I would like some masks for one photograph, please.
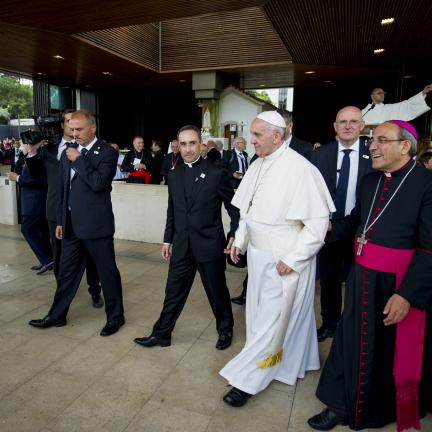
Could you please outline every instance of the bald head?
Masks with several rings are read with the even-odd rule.
[[[360,109],[356,107],[352,106],[348,106],[343,108],[337,113],[336,117],[336,121],[334,123],[334,128],[337,135],[339,141],[344,147],[348,148],[352,146],[359,138],[361,130],[364,128],[364,122],[362,118],[362,114]]]

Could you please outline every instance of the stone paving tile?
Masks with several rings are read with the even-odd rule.
[[[217,351],[214,346],[217,338],[214,319],[198,274],[187,302],[173,333],[172,345],[166,348],[156,347],[149,349],[134,344],[133,338],[149,335],[162,307],[168,266],[160,257],[160,245],[115,240],[119,267],[123,281],[126,323],[118,333],[108,338],[99,337],[99,333],[106,320],[104,310],[92,308],[84,280],[71,307],[66,327],[43,330],[34,329],[26,324],[30,319],[44,317],[50,307],[55,289],[55,280],[52,273],[38,277],[29,268],[36,260],[16,227],[0,225],[0,364],[0,432],[7,432],[226,432],[309,432],[306,419],[323,408],[314,395],[320,372],[310,372],[293,387],[274,381],[266,390],[252,398],[244,408],[236,409],[226,406],[221,399],[228,389],[226,381],[217,372],[243,348],[245,334],[244,307],[233,305],[235,323],[233,345],[225,351]],[[226,273],[231,296],[240,294],[245,272],[228,266]],[[320,344],[320,358],[326,359],[332,340]],[[422,420],[423,430],[432,432],[432,415]],[[395,432],[393,424],[373,431]],[[337,427],[334,432],[349,431],[343,427]],[[319,311],[318,290],[314,301]]]

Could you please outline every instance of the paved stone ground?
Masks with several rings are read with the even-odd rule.
[[[116,241],[116,250],[124,288],[126,324],[117,334],[107,338],[100,337],[99,332],[105,322],[104,311],[92,308],[85,286],[81,287],[71,307],[67,327],[38,330],[27,325],[28,319],[44,317],[49,307],[55,288],[53,273],[37,276],[28,268],[35,263],[35,258],[16,227],[0,225],[0,432],[7,432],[213,432],[307,432],[306,418],[322,409],[313,394],[320,372],[311,372],[294,387],[275,382],[265,391],[253,398],[241,409],[229,408],[220,399],[227,390],[225,381],[217,373],[241,348],[244,341],[244,308],[234,305],[235,324],[234,345],[225,351],[217,351],[214,347],[217,337],[214,320],[199,279],[195,283],[185,309],[173,334],[173,345],[168,348],[145,349],[134,344],[132,338],[148,335],[160,311],[168,266],[159,257],[160,246],[127,241]],[[228,284],[233,295],[240,293],[244,272],[236,269],[227,269]],[[423,431],[432,431],[432,416],[423,421]],[[328,341],[320,345],[322,360],[327,354],[329,345]],[[381,431],[395,431],[395,425],[390,425]],[[349,429],[339,427],[334,431],[345,431]]]

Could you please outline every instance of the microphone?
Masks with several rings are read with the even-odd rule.
[[[363,119],[365,115],[370,111],[375,108],[376,104],[374,103],[372,103],[370,108],[362,115],[362,117]]]

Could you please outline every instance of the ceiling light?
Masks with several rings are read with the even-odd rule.
[[[52,57],[58,60],[64,60],[65,58],[60,55],[55,55]]]
[[[43,76],[47,74],[41,72],[37,72],[36,75]]]
[[[325,80],[324,83],[332,83],[332,81],[330,80]]]
[[[306,71],[305,74],[314,74],[317,72],[313,70],[309,70],[311,71]]]
[[[181,83],[185,83],[187,81],[184,79],[179,79],[180,84]]]
[[[103,71],[102,74],[107,76],[111,76],[114,74],[108,71]]]
[[[379,48],[381,49],[376,49],[374,50],[374,54],[380,54],[384,52],[386,50],[383,48]]]
[[[405,79],[409,79],[414,77],[411,75],[406,75],[402,77]]]
[[[393,24],[395,20],[395,18],[386,18],[381,20],[381,25],[386,25]]]
[[[265,87],[265,84],[264,83],[260,83],[259,86],[260,87]]]

